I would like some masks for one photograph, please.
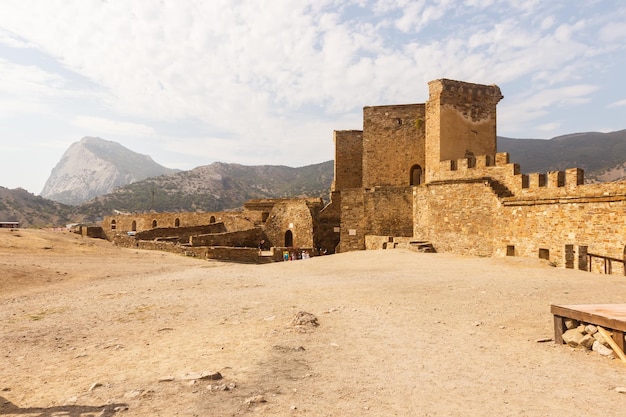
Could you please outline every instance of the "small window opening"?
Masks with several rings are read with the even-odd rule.
[[[422,169],[420,165],[414,165],[411,167],[410,174],[410,185],[413,186],[420,185],[422,182]]]
[[[116,220],[112,220],[111,223],[111,230],[116,230]]]

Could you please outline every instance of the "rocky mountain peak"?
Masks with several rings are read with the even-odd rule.
[[[95,137],[84,137],[78,142],[72,144],[63,155],[53,170],[42,191],[41,196],[51,200],[66,204],[77,205],[100,195],[108,194],[115,188],[151,177],[174,173],[176,171],[162,166],[153,161],[149,156],[134,152],[115,142]]]

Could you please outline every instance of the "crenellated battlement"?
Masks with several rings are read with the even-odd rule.
[[[498,153],[494,155],[481,155],[439,162],[438,169],[433,170],[429,183],[437,183],[443,181],[461,181],[490,178],[504,186],[511,192],[510,200],[540,200],[582,198],[596,198],[605,196],[609,188],[609,195],[623,195],[625,192],[622,186],[601,185],[584,183],[584,170],[580,168],[572,168],[561,171],[552,171],[545,173],[538,173],[522,174],[519,164],[510,162],[510,157],[508,153]]]

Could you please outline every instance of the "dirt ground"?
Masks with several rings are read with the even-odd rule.
[[[0,230],[0,416],[236,416],[240,415],[313,416],[543,416],[550,415],[619,416],[626,408],[626,367],[618,360],[540,340],[554,337],[550,304],[620,303],[626,300],[626,278],[553,268],[541,261],[517,258],[475,258],[444,254],[421,254],[403,250],[363,251],[267,265],[244,265],[194,259],[166,253],[117,248],[105,241],[89,239],[65,232],[22,229],[16,231]],[[300,312],[310,313],[318,321],[298,324],[292,320]]]

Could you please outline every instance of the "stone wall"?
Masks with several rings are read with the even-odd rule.
[[[361,187],[368,188],[376,186],[411,186],[411,174],[412,168],[418,166],[423,170],[425,166],[425,122],[425,104],[410,104],[408,105],[401,105],[366,107],[363,110],[363,178]]]
[[[153,240],[159,238],[175,238],[182,242],[189,242],[190,236],[213,233],[222,233],[226,232],[226,226],[221,222],[198,226],[180,227],[158,228],[135,233],[135,239],[140,240]]]
[[[323,208],[318,217],[318,225],[317,232],[314,238],[315,247],[324,250],[329,254],[335,253],[340,240],[341,210],[341,193],[335,191],[331,193],[331,200],[329,204]]]
[[[366,233],[365,228],[365,194],[363,189],[348,189],[341,192],[341,214],[340,243],[337,249],[338,252],[345,252],[365,249],[365,237]]]
[[[451,181],[416,187],[414,236],[431,242],[439,252],[447,252],[485,256],[490,256],[493,251],[494,226],[497,221],[497,215],[498,199],[492,188],[482,180],[472,181]]]
[[[413,235],[413,187],[407,186],[402,187],[377,187],[365,191],[364,196],[364,215],[367,220],[363,225],[365,235],[379,235],[388,236],[409,237]]]
[[[335,156],[334,165],[334,179],[332,184],[331,191],[340,191],[347,188],[359,188],[362,186],[363,168],[363,132],[358,130],[351,130],[347,131],[334,131]]]
[[[297,200],[285,200],[277,203],[270,213],[265,225],[265,234],[269,245],[281,247],[285,246],[304,247],[312,247],[315,245],[314,236],[317,230],[317,218],[323,206],[323,202],[321,199]],[[291,237],[291,246],[286,241],[288,233]]]
[[[261,219],[261,212],[245,211],[243,212],[219,212],[207,213],[191,212],[169,213],[145,213],[121,214],[113,216],[108,216],[103,219],[102,224],[103,231],[108,240],[112,240],[116,234],[125,234],[128,232],[140,232],[157,228],[168,228],[202,226],[220,222],[224,224],[227,230],[239,230],[253,228]]]
[[[540,253],[556,266],[566,265],[566,244],[574,250],[568,255],[574,260],[569,267],[580,267],[578,263],[581,247],[588,252],[623,260],[626,241],[626,186],[622,183],[584,185],[583,171],[577,168],[543,174],[521,175],[518,164],[508,164],[508,154],[499,154],[492,156],[477,156],[475,165],[467,159],[442,162],[433,182],[417,188],[414,206],[414,236],[430,240],[439,251],[490,256],[512,255],[538,258]],[[619,274],[623,267],[618,262],[614,268]],[[597,270],[603,266],[595,261],[593,268]],[[492,167],[486,161],[495,161]]]
[[[192,236],[188,239],[191,246],[217,246],[240,247],[258,248],[259,242],[267,237],[261,228],[248,229],[248,230],[220,233],[205,234]]]

